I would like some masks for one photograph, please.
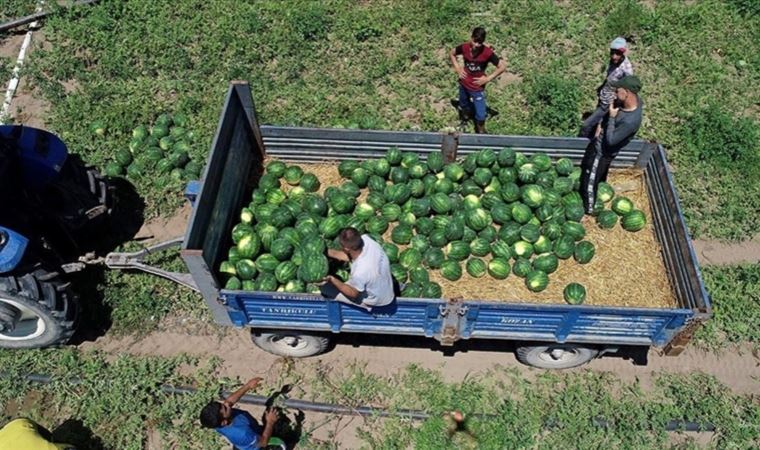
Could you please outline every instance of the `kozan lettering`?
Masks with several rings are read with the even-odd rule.
[[[504,324],[517,324],[521,325],[526,324],[533,324],[535,320],[531,319],[514,318],[506,317],[502,317],[501,319],[501,323]]]
[[[288,315],[312,315],[316,314],[316,309],[296,308],[288,308],[266,307],[262,307],[262,312],[267,313],[279,314]]]

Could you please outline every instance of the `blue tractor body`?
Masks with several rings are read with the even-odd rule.
[[[29,242],[27,238],[7,228],[0,226],[0,274],[12,272],[17,267],[23,256]]]

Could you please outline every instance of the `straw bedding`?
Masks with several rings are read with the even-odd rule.
[[[649,199],[647,195],[643,171],[635,169],[610,170],[608,182],[620,195],[628,196],[647,216],[647,225],[643,230],[634,233],[623,230],[619,224],[611,230],[602,230],[597,226],[593,217],[585,216],[582,222],[586,229],[586,239],[594,243],[596,250],[595,256],[590,263],[583,265],[576,263],[573,259],[561,260],[558,270],[549,276],[550,281],[547,289],[536,294],[528,290],[523,279],[511,274],[506,280],[496,280],[488,276],[477,279],[470,277],[464,269],[462,278],[455,282],[444,279],[438,271],[430,271],[431,279],[442,286],[444,298],[462,297],[466,299],[489,301],[544,303],[563,303],[563,289],[568,283],[575,282],[583,284],[588,292],[585,304],[592,305],[662,308],[673,307],[677,304],[667,277],[660,246],[655,237]],[[337,163],[328,162],[321,164],[303,164],[303,169],[317,175],[322,184],[319,192],[323,193],[326,187],[339,185],[344,181],[337,172]],[[390,229],[383,238],[390,242]],[[367,195],[364,191],[360,200]]]

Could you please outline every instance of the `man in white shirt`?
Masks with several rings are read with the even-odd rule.
[[[339,240],[342,250],[328,249],[328,257],[351,263],[350,277],[347,282],[343,282],[332,275],[328,275],[322,288],[322,295],[346,303],[365,308],[369,311],[373,308],[391,304],[395,298],[393,280],[390,269],[390,262],[382,247],[367,235],[362,235],[354,228],[347,228],[342,230],[339,236]]]

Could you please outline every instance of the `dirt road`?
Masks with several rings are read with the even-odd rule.
[[[343,339],[329,352],[319,356],[295,361],[295,369],[307,373],[320,363],[337,370],[355,363],[365,364],[367,372],[383,376],[391,376],[412,363],[431,369],[441,369],[447,381],[455,382],[499,366],[516,368],[528,378],[541,371],[524,366],[517,361],[509,343],[464,343],[453,356],[447,356],[439,349],[431,349],[432,340],[406,337],[387,339],[353,336]],[[162,331],[151,333],[141,338],[104,336],[93,342],[85,342],[79,346],[83,349],[98,349],[114,354],[125,352],[132,354],[170,356],[184,353],[204,358],[217,357],[222,360],[221,375],[245,378],[254,375],[265,375],[268,379],[275,380],[282,360],[253,346],[248,330],[227,329],[187,322],[177,326],[177,319],[170,319]],[[711,374],[738,393],[760,393],[760,358],[745,347],[718,354],[705,352],[691,347],[678,357],[659,356],[654,350],[647,355],[631,354],[603,357],[577,369],[611,372],[624,381],[639,380],[645,389],[659,372],[688,373],[699,371]]]

